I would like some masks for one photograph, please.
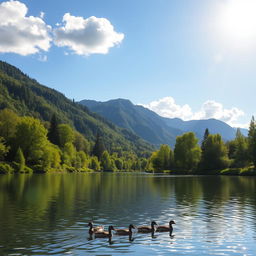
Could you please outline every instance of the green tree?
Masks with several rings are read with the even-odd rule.
[[[4,138],[0,137],[0,161],[1,159],[2,161],[8,152],[9,150],[9,146],[8,148],[5,144],[5,142]]]
[[[30,117],[23,117],[19,123],[17,125],[16,129],[15,140],[16,148],[20,147],[22,149],[24,156],[28,163],[34,164],[39,163],[50,142],[48,141],[47,136],[47,131],[44,126],[40,123],[40,121],[34,118]]]
[[[58,125],[59,123],[57,119],[56,114],[53,114],[50,122],[50,127],[48,133],[48,138],[50,142],[54,144],[59,146],[60,145],[59,136]]]
[[[205,144],[208,137],[210,135],[209,130],[207,127],[205,130],[203,139],[201,145],[201,149],[203,152],[205,148]]]
[[[234,141],[235,143],[234,161],[234,166],[237,167],[243,167],[247,166],[250,159],[249,160],[248,153],[248,142],[246,137],[242,135],[240,129],[237,129],[236,137]]]
[[[23,154],[22,149],[19,147],[16,153],[15,160],[15,161],[18,165],[18,172],[23,172],[24,170],[26,165],[25,164],[25,158]]]
[[[98,171],[100,170],[100,162],[99,162],[97,157],[96,156],[92,156],[94,157],[91,157],[89,165],[89,168],[93,170]]]
[[[83,151],[87,154],[91,153],[90,152],[90,144],[88,140],[81,134],[80,133],[75,131],[74,136],[74,141],[73,143],[77,151]]]
[[[217,170],[222,169],[228,167],[229,163],[228,154],[227,148],[223,141],[220,134],[212,134],[211,135],[210,134],[205,142],[205,147],[203,152],[202,153],[201,165],[200,165],[202,169],[207,170]]]
[[[7,142],[14,136],[16,131],[16,127],[20,119],[18,115],[13,112],[12,110],[8,109],[4,109],[0,111],[0,136],[4,137]]]
[[[97,156],[100,161],[103,154],[104,150],[105,152],[105,148],[101,135],[100,137],[99,132],[96,137],[95,145],[94,145],[92,153],[93,156]]]
[[[101,162],[102,169],[105,171],[113,171],[115,169],[114,162],[111,158],[108,152],[108,151],[105,150],[102,155]]]
[[[250,124],[248,135],[248,150],[250,158],[250,159],[253,163],[254,164],[254,168],[256,168],[256,123],[253,115]]]
[[[165,170],[169,170],[173,165],[173,153],[170,147],[169,146],[164,144],[165,145],[161,145],[159,150],[155,152],[151,155],[151,160],[154,170],[158,171]]]
[[[198,163],[199,163],[201,155],[201,150],[198,144],[198,139],[196,138],[194,133],[190,132],[189,132],[187,133],[186,133],[181,136],[177,136],[176,141],[174,152],[174,154],[175,164],[178,169],[187,170],[191,170],[197,167]]]
[[[75,138],[74,131],[69,125],[65,124],[62,124],[58,125],[59,142],[60,147],[64,148],[65,144],[69,143],[73,143],[73,142]]]

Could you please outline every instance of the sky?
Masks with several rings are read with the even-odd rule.
[[[78,101],[85,99],[104,101],[117,98],[129,99],[135,104],[140,104],[165,117],[178,117],[184,120],[214,118],[222,120],[235,127],[248,127],[251,117],[255,115],[256,75],[256,0],[115,0],[75,0],[71,1],[49,0],[24,0],[22,1],[0,1],[0,59],[18,67],[24,72],[42,84],[61,92],[71,99]]]

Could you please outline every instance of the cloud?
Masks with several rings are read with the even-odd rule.
[[[75,53],[79,55],[83,55],[87,56],[91,54],[107,54],[110,48],[121,43],[124,37],[124,34],[115,32],[113,25],[105,18],[98,18],[93,16],[86,19],[79,17],[73,16],[67,13],[63,16],[63,24],[59,27],[54,30],[54,41],[56,45],[61,47],[65,46],[71,49]]]
[[[174,98],[170,97],[164,97],[164,98],[154,101],[150,102],[149,104],[143,105],[145,107],[155,112],[161,116],[166,117],[173,118],[178,117],[184,120],[189,120],[193,114],[191,109],[189,105],[186,104],[182,106],[176,104]]]
[[[228,109],[224,108],[222,104],[218,102],[212,100],[208,100],[203,103],[199,111],[193,112],[191,108],[188,104],[182,105],[177,105],[173,97],[165,97],[155,101],[153,101],[148,104],[144,104],[143,106],[155,112],[161,116],[165,117],[174,118],[180,118],[184,120],[208,119],[213,118],[224,121],[230,125],[238,127],[237,121],[240,117],[244,116],[244,112],[241,110],[235,107]],[[246,128],[247,124],[239,124],[239,125]]]
[[[50,47],[51,38],[49,34],[51,30],[50,26],[46,25],[42,18],[31,16],[27,16],[28,9],[25,4],[18,1],[8,1],[0,3],[0,52],[5,53],[14,53],[22,55],[26,55],[38,53],[42,50],[47,52]],[[41,17],[44,15],[40,14]]]

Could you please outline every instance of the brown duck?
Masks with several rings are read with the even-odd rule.
[[[93,227],[93,222],[89,222],[88,224],[89,230],[89,234],[92,234],[96,232],[103,232],[104,230],[104,226],[99,226]]]
[[[172,234],[173,229],[172,224],[176,224],[172,219],[169,223],[169,225],[163,226],[165,225],[159,226],[157,227],[156,231],[159,232],[171,232]]]
[[[112,236],[112,230],[115,230],[113,226],[109,226],[108,231],[102,231],[94,232],[95,238],[111,238]]]
[[[128,229],[115,229],[116,234],[119,235],[132,235],[132,229],[135,229],[134,225],[130,224]]]
[[[139,233],[153,233],[155,230],[155,226],[158,224],[154,221],[152,221],[151,224],[151,226],[140,226],[137,228]]]

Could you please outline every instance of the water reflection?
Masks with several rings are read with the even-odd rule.
[[[1,228],[0,237],[0,255],[13,253],[43,255],[70,253],[74,255],[94,254],[99,252],[105,254],[116,254],[129,253],[133,255],[150,254],[168,254],[172,252],[176,254],[191,255],[232,255],[241,254],[252,255],[256,248],[255,244],[256,236],[256,177],[176,176],[115,173],[92,173],[90,174],[58,174],[36,175],[6,175],[0,176],[0,224]],[[152,220],[156,220],[159,225],[167,225],[173,218],[176,223],[173,234],[165,233],[143,234],[136,233],[131,237],[123,237],[115,236],[110,240],[89,238],[87,223],[92,220],[100,225],[122,227],[126,227],[130,224],[139,225],[148,225]]]

